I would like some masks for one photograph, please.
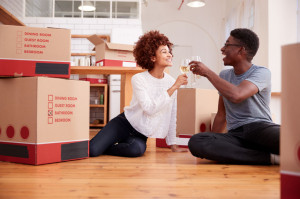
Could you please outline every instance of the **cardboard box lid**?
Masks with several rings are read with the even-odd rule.
[[[119,44],[106,42],[106,41],[99,37],[95,34],[87,38],[88,40],[96,46],[101,44],[104,43],[105,43],[106,48],[113,50],[120,50],[129,51],[133,51],[133,45],[123,44]],[[96,48],[92,49],[95,50],[95,49]]]

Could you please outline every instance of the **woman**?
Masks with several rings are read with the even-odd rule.
[[[132,77],[132,81],[133,93],[132,100],[129,106],[124,108],[124,112],[113,119],[90,141],[90,156],[98,156],[103,154],[127,157],[138,157],[143,155],[146,149],[147,137],[156,138],[166,138],[167,145],[171,145],[172,152],[181,152],[187,150],[176,147],[176,136],[177,90],[181,85],[187,85],[187,77],[185,74],[178,77],[176,82],[171,76],[164,72],[165,68],[172,65],[172,44],[166,36],[156,31],[151,31],[141,36],[137,43],[133,52],[137,64],[148,71],[137,74]]]

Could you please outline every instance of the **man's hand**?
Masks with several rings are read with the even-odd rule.
[[[194,75],[195,74],[200,75],[206,77],[207,77],[207,75],[210,69],[204,64],[201,62],[197,61],[193,61],[189,63],[190,67],[190,71],[192,71]]]

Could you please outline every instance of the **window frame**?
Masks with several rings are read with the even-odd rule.
[[[94,4],[95,6],[96,2],[109,2],[109,12],[108,10],[109,15],[108,17],[97,17],[97,11],[91,11],[93,12],[92,17],[85,17],[84,13],[86,12],[82,10],[79,17],[73,17],[79,12],[75,12],[74,6],[75,1],[81,1],[79,0],[52,0],[52,11],[50,11],[51,18],[84,18],[105,19],[141,19],[141,0],[91,0]],[[137,12],[130,13],[132,12],[124,13],[120,13],[120,14],[126,17],[118,17],[118,12],[113,12],[113,4],[118,4],[119,2],[126,3],[137,3],[136,7],[132,8],[137,10],[135,11]],[[55,6],[56,6],[56,2],[65,2],[63,1],[68,1],[72,2],[72,12],[69,12],[71,17],[59,16],[57,16],[58,11],[57,13]],[[24,16],[25,18],[30,17],[43,17],[41,16],[26,16],[26,8],[27,2],[28,1],[24,0]],[[68,13],[68,11],[61,11],[61,13],[65,12]],[[84,0],[81,0],[82,4]],[[130,16],[136,16],[132,18]],[[100,11],[100,16],[101,16],[101,12]],[[118,9],[115,10],[118,11]],[[128,16],[128,17],[125,16],[129,15]]]

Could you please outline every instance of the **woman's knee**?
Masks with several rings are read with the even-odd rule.
[[[130,153],[131,155],[129,156],[134,157],[139,157],[143,155],[145,153],[146,149],[146,143],[139,140],[135,139],[130,148],[131,148],[131,153]]]
[[[89,150],[89,155],[90,157],[94,157],[99,156],[96,151],[96,149],[94,145],[94,143],[93,145],[90,141]]]
[[[96,140],[92,139],[91,141],[90,139],[89,146],[89,156],[92,157],[96,157],[102,155],[106,149],[106,145],[104,145],[100,142]]]

